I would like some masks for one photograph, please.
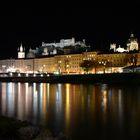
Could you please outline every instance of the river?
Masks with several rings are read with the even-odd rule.
[[[40,125],[44,127],[49,128],[53,133],[57,134],[62,132],[70,136],[72,140],[87,139],[107,139],[109,138],[114,140],[131,138],[132,139],[140,139],[140,132],[139,134],[140,127],[140,87],[138,86],[117,85],[97,84],[60,84],[38,83],[22,83],[2,82],[0,85],[0,113],[5,116],[13,117],[19,120],[26,120],[32,122],[33,124]]]

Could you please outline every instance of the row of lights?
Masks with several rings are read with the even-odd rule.
[[[14,76],[12,72],[9,73],[9,74],[11,77]],[[26,73],[25,76],[28,77],[30,76],[29,73]],[[36,77],[38,75],[35,73],[34,72],[33,77]],[[43,74],[39,74],[40,77],[44,77],[44,75]],[[17,73],[19,74],[16,76],[21,77],[21,73]],[[48,77],[51,75],[49,74],[45,75]]]

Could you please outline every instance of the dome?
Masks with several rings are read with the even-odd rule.
[[[127,45],[128,47],[130,43],[138,40],[136,39],[138,38],[135,38],[133,33],[131,33],[130,37],[127,41]]]
[[[29,54],[28,52],[26,57],[29,58],[35,58],[35,54],[33,52],[29,52]]]
[[[35,55],[31,48],[30,48],[28,53],[27,54],[26,58],[35,58]]]
[[[137,39],[135,38],[133,33],[131,33],[130,38],[128,40],[129,44],[131,41],[137,41]]]

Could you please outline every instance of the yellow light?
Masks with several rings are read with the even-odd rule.
[[[66,84],[66,109],[65,107],[66,111],[66,125],[69,126],[70,118],[70,84]]]

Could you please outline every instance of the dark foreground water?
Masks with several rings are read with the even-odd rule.
[[[44,126],[49,129],[55,134],[62,132],[70,136],[72,140],[78,140],[83,139],[87,140],[92,139],[117,139],[140,139],[140,86],[124,86],[122,85],[114,86],[102,84],[98,85],[93,84],[89,85],[75,84],[61,84],[35,83],[31,84],[27,83],[11,83],[0,83],[0,113],[3,115],[16,118],[17,119],[30,121],[35,124]]]

